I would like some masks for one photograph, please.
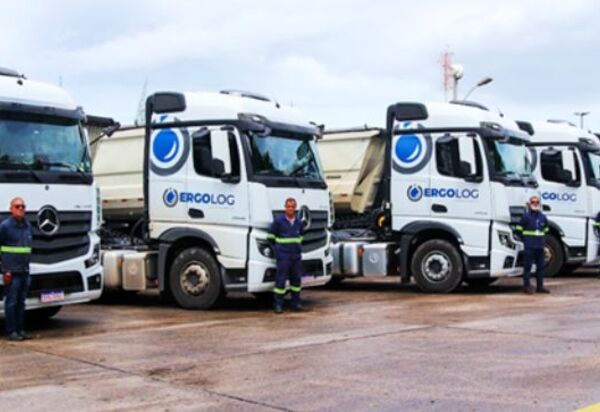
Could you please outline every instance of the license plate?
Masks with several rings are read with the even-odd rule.
[[[64,292],[65,291],[49,291],[47,292],[42,292],[40,298],[42,303],[49,303],[62,301],[65,299]]]

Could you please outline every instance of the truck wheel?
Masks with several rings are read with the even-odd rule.
[[[171,265],[169,279],[170,290],[175,300],[179,306],[188,309],[208,309],[214,306],[223,294],[222,281],[219,266],[211,254],[202,248],[192,247],[181,251],[176,257]]]
[[[412,258],[411,270],[417,284],[422,291],[430,293],[447,293],[452,291],[460,285],[463,275],[463,265],[460,254],[457,250],[450,242],[443,240],[429,240],[420,245],[416,250]]]
[[[555,237],[551,235],[545,237],[544,253],[545,255],[545,264],[544,277],[554,277],[562,271],[565,262],[564,257],[564,252],[561,244],[559,240]]]
[[[481,289],[489,286],[498,280],[498,278],[468,278],[464,280],[468,285],[476,289]]]
[[[30,310],[32,311],[26,311],[27,320],[33,323],[40,323],[49,319],[56,315],[62,308],[62,306],[52,306],[52,307]]]

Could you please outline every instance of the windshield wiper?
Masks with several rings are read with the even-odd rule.
[[[60,167],[67,168],[71,172],[77,173],[77,174],[83,183],[90,183],[90,179],[89,174],[80,169],[79,167],[73,164],[66,163],[62,162],[54,162],[42,160],[35,160],[35,164],[44,166],[49,167]]]
[[[0,165],[4,165],[11,166],[16,170],[24,170],[28,171],[31,176],[39,183],[43,183],[41,178],[32,167],[32,166],[26,163],[18,162],[13,162],[5,160],[1,160],[3,161],[0,161]]]

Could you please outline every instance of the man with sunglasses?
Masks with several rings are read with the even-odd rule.
[[[529,294],[534,294],[530,281],[532,264],[536,263],[536,293],[550,293],[550,291],[543,286],[545,261],[544,258],[544,241],[545,235],[548,231],[547,218],[542,212],[539,196],[535,195],[530,197],[528,204],[528,209],[517,226],[517,230],[521,235],[525,247],[524,254],[524,273],[523,277],[524,283],[524,293]]]
[[[25,217],[26,204],[22,198],[16,197],[10,202],[10,210],[11,216],[0,223],[0,260],[2,267],[5,302],[5,323],[9,340],[18,341],[32,338],[24,330],[25,302],[30,283],[29,265],[30,261],[32,237],[31,226]]]

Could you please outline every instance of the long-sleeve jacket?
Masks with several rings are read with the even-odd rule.
[[[301,259],[302,245],[302,236],[303,226],[301,221],[296,217],[292,223],[285,217],[285,213],[280,215],[277,215],[271,225],[268,237],[275,245],[275,254],[277,259],[284,259],[297,260]]]
[[[18,221],[11,216],[0,223],[0,259],[3,272],[29,272],[30,257],[31,255],[32,235],[30,223],[25,220],[21,222]]]
[[[548,226],[548,222],[546,216],[540,211],[535,212],[529,210],[524,214],[516,228],[521,235],[526,249],[544,249],[544,238],[549,229]]]

